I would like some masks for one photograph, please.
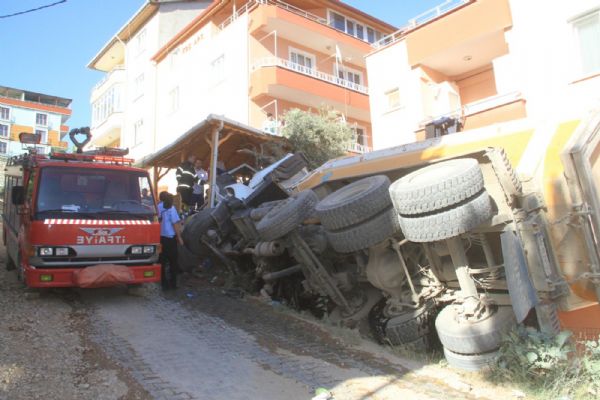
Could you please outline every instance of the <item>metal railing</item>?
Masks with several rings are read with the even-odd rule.
[[[435,117],[421,121],[419,125],[422,127],[432,122],[445,117],[458,118],[462,118],[497,107],[515,102],[523,99],[522,92],[517,91],[507,93],[488,97],[478,101],[463,105],[459,108],[447,113],[441,114]]]
[[[339,86],[364,94],[368,94],[368,87],[340,78],[336,76],[319,71],[318,70],[294,63],[288,60],[276,57],[266,57],[257,60],[252,67],[252,71],[265,67],[272,67],[274,66],[283,68],[308,76]]]
[[[96,91],[98,89],[105,83],[115,74],[120,73],[120,71],[125,71],[125,67],[123,65],[119,65],[114,68],[103,77],[100,81],[95,84],[92,90],[92,92]]]
[[[367,153],[371,151],[371,147],[356,142],[352,142],[348,147],[348,151],[356,153],[361,154]]]
[[[308,19],[322,24],[327,25],[327,20],[294,6],[279,0],[250,0],[243,6],[238,9],[230,16],[219,25],[219,29],[222,30],[242,15],[251,11],[259,5],[273,5]]]
[[[428,10],[409,20],[407,25],[401,28],[395,32],[382,38],[378,41],[374,42],[372,46],[377,49],[396,42],[403,38],[407,32],[412,30],[417,27],[450,12],[466,3],[474,1],[472,0],[446,0],[439,5]]]

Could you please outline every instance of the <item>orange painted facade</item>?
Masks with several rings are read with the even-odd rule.
[[[50,112],[67,116],[70,116],[72,112],[71,109],[67,108],[54,106],[38,103],[9,98],[4,97],[0,97],[0,105],[14,106],[24,108],[30,109],[38,111]]]

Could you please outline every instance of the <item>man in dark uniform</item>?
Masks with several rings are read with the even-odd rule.
[[[189,155],[186,161],[185,161],[177,168],[176,173],[176,177],[178,185],[177,188],[177,192],[180,194],[182,202],[189,208],[192,204],[192,197],[193,187],[196,183],[198,179],[195,172],[194,164],[197,156]]]

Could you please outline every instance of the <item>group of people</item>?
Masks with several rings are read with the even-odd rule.
[[[202,167],[202,160],[197,159],[195,155],[191,155],[176,169],[177,191],[181,197],[182,204],[189,210],[187,211],[199,210],[204,204],[204,196],[205,198],[204,186],[208,180],[208,173]]]
[[[174,195],[164,190],[159,195],[158,213],[161,226],[160,231],[162,251],[161,257],[162,267],[162,290],[171,290],[177,288],[177,276],[179,272],[178,253],[178,245],[183,245],[182,230],[182,222],[178,211],[174,204]],[[192,212],[200,209],[204,204],[204,186],[208,180],[208,173],[202,167],[202,160],[198,159],[194,155],[190,155],[177,169],[176,173],[177,185],[177,193],[181,196],[182,207],[187,208],[186,212]]]

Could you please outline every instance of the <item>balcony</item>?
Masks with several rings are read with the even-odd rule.
[[[457,118],[462,120],[462,130],[469,130],[504,122],[520,119],[527,117],[526,108],[526,101],[520,92],[513,92],[505,94],[492,96],[485,99],[464,105],[459,109],[449,113],[432,118],[421,122],[421,128],[416,131],[417,135],[417,140],[421,140],[425,139],[425,133],[424,126],[436,120],[446,117]]]
[[[124,66],[121,65],[116,67],[111,71],[104,76],[99,82],[95,84],[92,90],[91,97],[92,104],[110,88],[114,85],[119,84],[125,83],[126,79],[126,72]]]
[[[113,112],[98,125],[93,127],[91,131],[92,135],[92,141],[89,145],[99,147],[106,146],[115,141],[120,139],[124,119],[123,112],[119,111]]]
[[[332,84],[352,90],[363,94],[368,95],[368,88],[366,87],[317,70],[313,68],[308,68],[299,64],[297,64],[285,59],[274,57],[266,57],[256,61],[252,67],[252,71],[265,67],[279,67],[321,80]]]
[[[368,88],[323,72],[296,64],[284,59],[270,57],[257,60],[251,68],[250,91],[250,98],[254,101],[267,97],[289,101],[293,103],[298,103],[316,109],[326,103],[345,113],[347,117],[363,121],[370,121],[369,109]]]

